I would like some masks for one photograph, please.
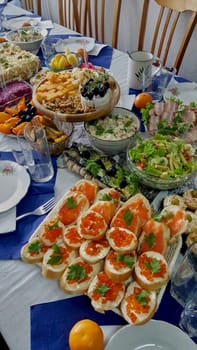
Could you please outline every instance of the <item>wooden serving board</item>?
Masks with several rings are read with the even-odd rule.
[[[96,119],[103,117],[109,113],[118,102],[120,97],[120,87],[118,83],[114,80],[114,87],[112,91],[112,96],[109,102],[101,107],[89,112],[81,113],[70,113],[64,114],[59,112],[55,112],[52,110],[46,108],[39,102],[38,101],[36,97],[36,87],[34,88],[33,93],[33,100],[36,107],[39,110],[45,115],[53,119],[56,117],[57,118],[61,121],[64,122],[79,122],[88,121]]]

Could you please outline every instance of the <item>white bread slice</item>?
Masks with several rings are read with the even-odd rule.
[[[48,220],[47,220],[38,228],[37,233],[40,239],[45,245],[50,247],[61,239],[62,239],[62,235],[64,230],[64,226],[60,221],[58,216],[57,216],[52,219]]]
[[[106,222],[102,215],[96,212],[91,210],[91,207],[87,212],[81,215],[78,220],[77,225],[78,231],[82,238],[89,239],[98,240],[102,238],[103,238],[108,227]]]
[[[134,252],[128,254],[124,254],[116,252],[113,250],[111,250],[105,259],[104,270],[108,277],[112,279],[115,282],[119,283],[128,280],[131,276],[137,259],[136,257],[136,253]]]
[[[140,254],[146,251],[155,251],[160,253],[164,255],[166,251],[168,242],[170,238],[170,231],[167,225],[162,222],[158,222],[152,218],[147,221],[143,227],[143,230],[139,238],[138,247],[138,254]]]
[[[136,281],[144,288],[148,290],[156,290],[160,288],[168,282],[169,278],[169,270],[167,262],[164,256],[160,253],[151,251],[148,251],[143,253],[139,256],[135,265],[134,272]]]
[[[106,237],[109,242],[110,246],[116,251],[120,253],[126,254],[131,252],[135,250],[137,248],[138,242],[136,235],[131,231],[127,229],[119,227],[111,227],[106,233]]]
[[[97,241],[95,240],[85,240],[81,245],[79,251],[80,256],[86,261],[92,264],[93,264],[105,258],[108,253],[110,249],[110,246],[107,239],[105,238],[103,238]]]
[[[189,209],[193,210],[197,209],[197,190],[195,189],[188,189],[188,190],[184,192],[183,197],[184,201],[186,205]]]
[[[77,251],[65,246],[62,242],[61,244],[56,244],[52,247],[48,249],[43,258],[42,265],[42,273],[43,277],[50,279],[59,279],[63,272],[71,261],[72,261],[76,258],[78,254]]]
[[[80,235],[77,228],[77,225],[70,225],[65,228],[63,234],[63,240],[65,244],[69,247],[73,248],[74,249],[79,249],[81,245],[84,241],[84,240]]]
[[[116,283],[112,281],[112,279],[107,276],[105,272],[102,271],[96,275],[90,284],[88,290],[87,294],[91,300],[92,305],[95,310],[102,313],[106,311],[107,310],[112,310],[117,307],[118,307],[120,303],[124,296],[125,290],[125,284],[123,283]]]
[[[184,209],[178,206],[174,205],[170,205],[170,206],[164,208],[160,213],[162,218],[161,221],[165,223],[168,227],[170,230],[170,238],[169,242],[170,244],[175,242],[177,237],[178,236],[185,232],[185,231],[187,227],[188,221],[186,217],[186,213]]]
[[[90,204],[92,204],[94,201],[97,194],[99,188],[97,183],[93,181],[85,179],[81,179],[69,190],[74,191],[78,191],[83,193],[88,199]]]
[[[137,194],[133,196],[128,200],[122,205],[128,208],[129,208],[136,213],[140,220],[140,223],[142,227],[143,227],[147,220],[151,218],[152,213],[152,209],[150,203],[146,197],[140,193],[137,193]]]
[[[116,209],[116,208],[113,202],[111,201],[96,201],[90,208],[91,210],[96,212],[103,216],[103,217],[108,225],[111,221],[111,220],[115,213]]]
[[[41,262],[45,253],[48,248],[43,244],[39,238],[35,238],[25,244],[21,249],[21,258],[24,262],[32,264]]]
[[[170,205],[176,205],[182,207],[184,210],[186,207],[186,203],[185,205],[184,199],[183,197],[177,194],[173,194],[166,196],[164,199],[163,203],[163,207],[166,207]]]
[[[79,216],[86,211],[89,207],[89,203],[88,199],[83,193],[75,191],[69,191],[65,197],[62,204],[62,202],[61,201],[61,206],[58,211],[58,215],[60,220],[65,226],[73,224],[75,224]]]
[[[138,237],[141,231],[140,219],[139,219],[137,214],[132,210],[128,207],[123,205],[123,206],[120,207],[112,219],[110,226],[111,227],[115,227],[124,228],[131,231],[132,232]]]
[[[185,232],[187,234],[193,233],[196,232],[197,234],[197,211],[196,213],[191,211],[192,210],[187,210],[185,211],[186,215],[186,219],[188,220],[187,226]]]
[[[149,321],[153,316],[156,310],[157,304],[157,295],[155,291],[149,291],[143,288],[135,281],[132,281],[128,286],[120,307],[122,315],[127,322],[133,325],[138,325],[143,324]]]
[[[116,208],[116,211],[119,208],[120,204],[120,193],[116,190],[113,188],[104,188],[100,190],[99,190],[96,196],[95,201],[112,201],[114,204]]]
[[[62,275],[60,279],[60,287],[65,293],[74,294],[81,294],[86,292],[88,288],[90,283],[94,277],[98,272],[102,270],[103,266],[103,264],[101,261],[97,263],[93,264],[86,262],[80,257],[76,258],[72,262],[66,269]]]

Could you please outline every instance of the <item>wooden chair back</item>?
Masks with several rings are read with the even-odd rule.
[[[42,11],[41,6],[41,0],[22,0],[21,3],[22,3],[22,7],[28,11],[34,12],[38,15],[41,16]]]
[[[107,37],[106,33],[110,27],[107,27],[107,22],[110,22],[112,16],[112,25],[110,29],[110,40],[109,44],[116,49],[118,42],[119,23],[120,17],[122,0],[114,0],[113,13],[108,11],[109,7],[107,6],[109,5],[108,0],[76,0],[75,3],[75,19],[78,24],[79,31],[84,35],[89,35],[87,36],[93,37],[97,40],[101,41],[102,43],[106,43],[106,37]]]
[[[81,0],[58,0],[58,10],[59,20],[59,24],[66,27],[67,28],[74,30],[78,32],[80,31],[79,22],[79,15],[78,10]]]
[[[150,51],[158,57],[162,59],[164,65],[165,65],[171,48],[173,48],[173,39],[179,22],[183,23],[181,20],[182,13],[186,11],[188,12],[187,22],[185,27],[183,36],[181,37],[178,49],[173,66],[179,71],[182,61],[191,37],[197,23],[197,0],[151,0],[159,5],[158,16],[155,23],[152,39]],[[148,28],[147,24],[149,19],[153,22],[154,18],[151,11],[150,13],[150,0],[144,0],[142,10],[138,43],[138,50],[144,50],[145,36]]]

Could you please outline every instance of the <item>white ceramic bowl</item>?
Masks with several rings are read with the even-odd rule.
[[[6,37],[8,41],[12,43],[21,47],[21,49],[32,52],[32,53],[37,54],[41,45],[42,41],[44,38],[48,33],[47,29],[37,27],[33,27],[29,26],[31,27],[24,27],[17,30],[14,30],[7,33]]]
[[[90,141],[93,146],[102,151],[106,154],[108,155],[112,155],[120,153],[125,152],[129,144],[132,144],[132,142],[135,142],[135,138],[140,128],[140,122],[138,118],[134,113],[129,110],[125,108],[118,107],[114,107],[112,111],[106,116],[103,118],[99,119],[99,123],[103,124],[103,126],[106,130],[106,123],[105,125],[106,120],[109,116],[109,114],[122,116],[123,120],[124,120],[124,116],[129,116],[129,119],[134,123],[134,127],[133,134],[129,136],[125,133],[125,135],[121,134],[123,135],[119,138],[117,136],[116,139],[103,139],[103,136],[98,135],[94,135],[91,133],[90,126],[93,123],[98,121],[88,121],[84,123],[84,127]],[[114,121],[114,129],[112,125],[109,126],[112,127],[114,131],[117,125]]]

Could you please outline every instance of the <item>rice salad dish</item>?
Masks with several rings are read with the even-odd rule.
[[[102,140],[106,140],[115,141],[125,139],[131,137],[136,133],[137,127],[136,123],[132,120],[131,115],[124,113],[126,114],[120,114],[115,112],[110,113],[110,114],[103,118],[87,122],[85,125],[86,125],[86,131],[93,136]]]

